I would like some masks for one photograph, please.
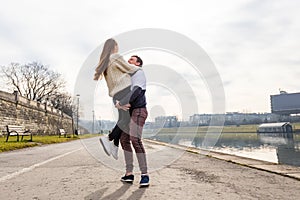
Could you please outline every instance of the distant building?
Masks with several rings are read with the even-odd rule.
[[[155,118],[155,125],[157,128],[162,127],[177,127],[178,125],[178,120],[176,116],[160,116]]]
[[[300,113],[300,93],[289,93],[281,91],[280,94],[276,95],[272,95],[270,96],[271,104],[271,112],[276,114],[285,115],[296,114]]]
[[[291,133],[293,132],[292,125],[288,122],[282,122],[278,123],[264,123],[258,126],[258,128],[257,132],[260,133]]]
[[[275,122],[279,120],[280,116],[275,114],[269,113],[245,113],[233,112],[229,112],[225,114],[195,114],[189,117],[189,124],[192,126],[205,126],[209,125],[213,117],[215,123],[219,118],[224,120],[224,124],[226,125],[230,125],[251,124],[256,124],[270,122]]]
[[[279,117],[278,115],[270,113],[242,113],[234,112],[232,113],[226,113],[225,118],[225,122],[230,123],[228,124],[235,122],[233,123],[240,124],[256,124],[261,123],[274,122],[278,121]]]
[[[194,126],[203,125],[208,125],[210,122],[212,115],[213,114],[195,114],[189,117],[189,121],[190,125]]]

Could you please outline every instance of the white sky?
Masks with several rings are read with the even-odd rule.
[[[197,42],[207,53],[216,65],[223,83],[226,97],[226,112],[270,112],[270,95],[279,93],[279,88],[291,92],[300,92],[300,38],[300,15],[298,11],[300,5],[300,1],[294,0],[246,0],[174,1],[137,1],[124,1],[82,0],[74,1],[42,0],[29,0],[23,1],[13,0],[7,1],[1,0],[0,15],[0,65],[6,65],[12,62],[24,63],[34,61],[39,61],[49,66],[63,75],[68,83],[68,89],[73,92],[76,77],[84,61],[93,50],[107,39],[124,32],[142,28],[159,28],[172,30],[182,34]],[[149,110],[153,110],[152,117],[159,115],[158,110],[163,109],[165,114],[181,116],[177,100],[172,100],[173,104],[164,104],[170,99],[177,99],[167,90],[163,101],[155,98],[159,88],[150,85],[147,94]],[[211,105],[209,95],[202,80],[198,81],[204,87],[195,92],[198,99],[200,113],[211,113]],[[109,112],[102,111],[98,118],[105,119],[110,117]],[[91,111],[86,111],[85,117],[90,118]],[[171,63],[179,65],[179,61],[168,60]],[[102,99],[110,100],[105,92]],[[161,64],[158,59],[155,64]],[[82,110],[88,106],[82,105]]]

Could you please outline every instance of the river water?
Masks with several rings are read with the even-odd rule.
[[[165,142],[170,143],[207,149],[210,150],[239,156],[276,163],[282,164],[286,164],[296,166],[300,166],[300,134],[292,134],[286,135],[274,133],[268,134],[246,133],[222,133],[220,137],[216,138],[212,145],[208,146],[204,146],[203,143],[205,135],[187,136],[187,134],[170,133],[166,134],[158,134],[152,135],[148,135],[148,138]],[[147,135],[143,137],[147,138]]]

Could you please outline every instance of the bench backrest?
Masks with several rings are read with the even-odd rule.
[[[59,129],[60,134],[65,134],[65,130],[63,129]]]
[[[8,125],[6,126],[7,128],[7,132],[16,132],[21,133],[25,131],[25,128],[22,126],[12,125]]]

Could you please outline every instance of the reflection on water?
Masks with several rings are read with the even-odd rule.
[[[203,141],[205,134],[199,134],[195,136],[191,137],[187,134],[181,133],[179,137],[177,133],[168,133],[160,134],[150,137],[153,139],[175,144],[179,144],[189,146],[208,149],[211,150],[235,155],[282,164],[294,165],[295,166],[300,166],[300,135],[294,134],[289,133],[289,135],[284,134],[272,133],[265,134],[249,133],[223,133],[215,145],[206,147],[202,146]]]

